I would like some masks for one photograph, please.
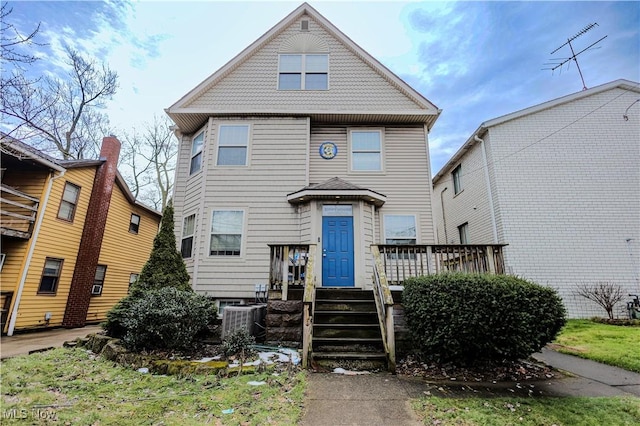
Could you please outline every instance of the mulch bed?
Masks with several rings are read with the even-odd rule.
[[[532,360],[504,363],[500,365],[496,365],[471,368],[465,368],[447,364],[443,365],[422,362],[410,355],[398,361],[396,370],[397,374],[402,375],[423,378],[430,381],[439,381],[482,382],[514,382],[537,381],[558,377],[559,373],[550,367]]]

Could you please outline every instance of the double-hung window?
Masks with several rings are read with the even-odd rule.
[[[219,125],[218,147],[217,166],[243,166],[247,165],[247,155],[249,139],[249,125]]]
[[[76,185],[66,182],[65,185],[61,203],[59,209],[57,218],[67,221],[72,222],[74,218],[79,197],[80,187]]]
[[[204,132],[201,132],[193,138],[192,143],[191,150],[190,171],[190,175],[191,175],[201,170],[202,164],[202,155],[204,139]]]
[[[102,294],[105,278],[107,267],[106,265],[97,265],[92,290],[91,292],[92,296],[98,296]]]
[[[458,165],[452,172],[452,177],[454,188],[454,195],[460,193],[462,190],[461,169],[461,165]]]
[[[279,57],[279,77],[278,86],[279,90],[328,90],[328,64],[329,58],[327,54],[281,54]]]
[[[239,211],[225,210],[217,210],[212,213],[211,237],[210,246],[210,255],[215,256],[240,256],[241,252],[242,234],[244,218],[244,212],[240,210]]]
[[[38,290],[38,294],[56,294],[57,288],[61,272],[63,261],[62,259],[48,258],[45,259],[45,263]]]
[[[351,168],[352,171],[382,171],[382,136],[381,131],[377,130],[350,130]]]
[[[414,215],[384,215],[384,222],[385,244],[395,244],[393,245],[408,244],[413,245],[417,243],[416,224],[416,219]]]
[[[459,234],[460,244],[469,244],[469,229],[468,222],[458,226],[458,230]]]
[[[140,222],[140,216],[136,214],[132,213],[131,215],[130,222],[129,232],[136,234],[138,234],[139,230]]]
[[[194,237],[195,219],[195,213],[184,218],[183,225],[181,244],[181,253],[183,258],[188,258],[192,257],[192,250]]]

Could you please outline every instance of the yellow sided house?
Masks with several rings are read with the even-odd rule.
[[[130,283],[137,277],[148,257],[160,222],[161,214],[135,201],[127,185],[117,170],[120,142],[114,137],[104,137],[99,160],[56,160],[33,148],[6,135],[2,135],[1,232],[1,262],[0,281],[2,317],[2,332],[12,336],[13,332],[53,327],[79,327],[104,320],[107,312],[119,300],[127,294]]]

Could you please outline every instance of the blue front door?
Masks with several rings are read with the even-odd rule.
[[[347,216],[323,216],[323,225],[322,268],[323,272],[322,285],[325,287],[354,287],[354,249],[353,226],[353,217]]]

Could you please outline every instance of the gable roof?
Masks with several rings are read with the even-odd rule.
[[[22,161],[28,160],[41,166],[60,172],[65,172],[69,169],[74,169],[88,167],[98,167],[106,161],[102,159],[95,160],[89,159],[59,160],[52,157],[35,148],[4,133],[0,132],[1,151],[3,155],[8,155]],[[161,217],[162,213],[150,207],[143,204],[136,200],[126,182],[120,172],[116,170],[116,183],[123,193],[129,203],[145,210],[153,215]]]
[[[59,161],[41,151],[26,144],[0,131],[0,140],[2,153],[16,158],[21,161],[25,161],[27,159],[34,163],[59,172],[63,171],[64,167],[59,164]]]
[[[386,196],[378,192],[355,185],[338,177],[334,177],[323,182],[309,185],[293,193],[287,194],[287,199],[289,203],[294,204],[304,203],[311,199],[330,200],[364,200],[378,207],[382,206],[386,201]]]
[[[454,167],[469,149],[479,142],[477,139],[481,137],[489,128],[552,108],[561,105],[616,88],[620,88],[626,90],[640,93],[640,83],[635,82],[623,79],[619,79],[595,87],[558,98],[539,104],[483,122],[451,158],[432,179],[432,184],[436,184],[448,171]]]
[[[354,42],[317,11],[307,3],[303,3],[267,32],[176,102],[165,111],[178,126],[183,133],[191,133],[195,131],[205,122],[209,115],[238,115],[238,111],[212,110],[206,110],[188,107],[190,103],[230,74],[259,50],[290,26],[296,20],[305,15],[313,19],[330,34],[342,43],[343,45],[416,105],[416,109],[412,111],[380,111],[375,113],[359,111],[324,111],[308,112],[302,111],[298,108],[288,108],[284,105],[282,111],[274,111],[272,107],[264,110],[257,108],[242,112],[256,116],[267,115],[310,116],[317,119],[328,121],[348,116],[352,120],[368,121],[383,119],[399,120],[406,122],[426,123],[429,129],[433,126],[441,111],[437,107]]]

